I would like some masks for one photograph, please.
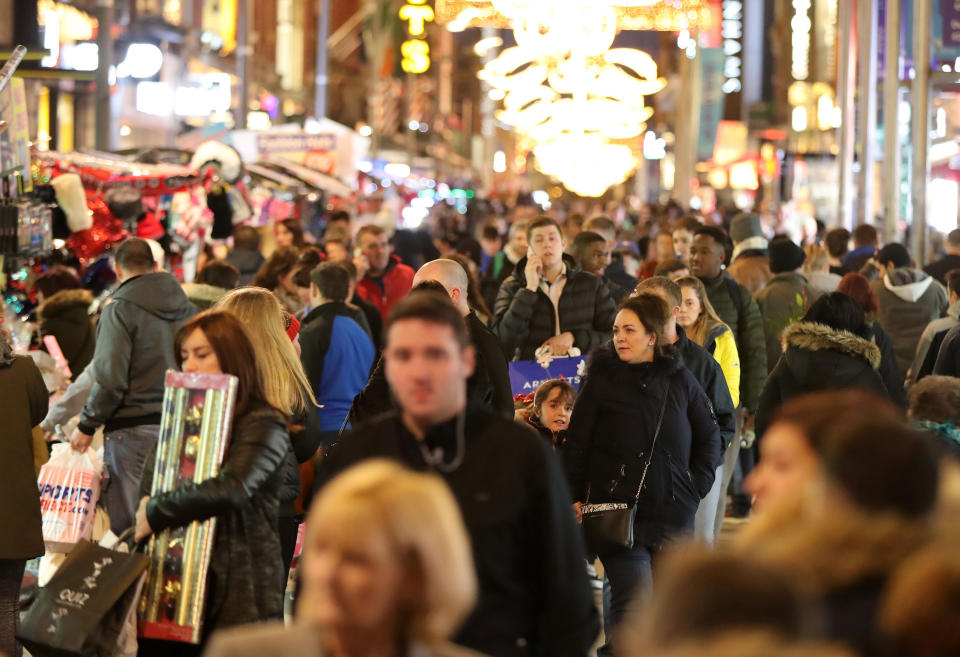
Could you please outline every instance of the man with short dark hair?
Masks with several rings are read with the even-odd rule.
[[[308,427],[315,430],[321,444],[328,445],[334,442],[346,418],[354,398],[363,388],[370,374],[375,355],[373,343],[362,325],[363,319],[361,312],[345,303],[350,287],[350,275],[344,267],[336,263],[322,263],[311,272],[310,300],[312,310],[304,319],[300,334],[301,360],[319,406],[308,418]]]
[[[945,317],[933,320],[926,326],[918,344],[913,361],[907,373],[906,387],[909,389],[916,382],[933,373],[937,358],[942,344],[949,331],[960,323],[960,268],[948,272],[946,276],[949,306]]]
[[[386,231],[380,226],[369,224],[362,227],[357,233],[356,242],[361,254],[353,260],[358,272],[357,294],[366,300],[375,305],[385,321],[392,307],[410,291],[415,271],[412,268],[402,263],[399,257],[393,255]]]
[[[864,266],[872,259],[877,252],[879,243],[879,236],[876,228],[868,224],[860,224],[852,231],[853,249],[845,254],[842,259],[843,273],[859,273]]]
[[[256,228],[248,225],[237,225],[233,231],[233,247],[226,256],[226,260],[240,271],[239,286],[249,285],[255,277],[257,272],[265,261],[260,251],[261,240],[260,235]]]
[[[955,269],[960,269],[960,227],[949,232],[944,239],[943,245],[945,253],[942,258],[927,265],[924,270],[942,284],[946,284],[947,273]]]
[[[143,466],[158,437],[164,391],[164,374],[169,369],[176,369],[173,346],[175,333],[196,311],[173,276],[166,272],[157,271],[151,247],[145,240],[133,237],[123,242],[114,255],[115,267],[120,284],[102,313],[97,328],[97,343],[90,367],[94,383],[70,443],[81,452],[88,447],[96,430],[104,426],[104,463],[110,478],[110,485],[105,489],[104,500],[113,532],[118,535],[133,524]]]
[[[531,431],[488,410],[467,407],[467,380],[474,370],[474,353],[462,315],[449,300],[434,292],[415,291],[395,306],[386,326],[385,373],[399,409],[345,436],[327,453],[318,470],[319,485],[353,465],[370,458],[390,458],[416,470],[433,472],[446,481],[457,500],[472,542],[479,585],[478,605],[454,640],[461,645],[498,657],[584,657],[592,645],[598,630],[597,612],[586,576],[583,541],[571,510],[565,477],[550,446]]]
[[[913,268],[910,255],[904,244],[890,243],[876,253],[876,261],[879,268],[879,278],[869,283],[877,296],[880,308],[878,320],[889,336],[896,355],[901,377],[905,378],[924,330],[929,323],[943,316],[949,307],[947,294],[942,285],[922,270]]]
[[[850,232],[844,228],[837,228],[828,232],[824,239],[824,245],[829,255],[830,273],[841,276],[846,273],[842,263],[842,258],[849,252],[849,243],[851,236]]]
[[[631,292],[621,287],[606,277],[605,271],[610,261],[610,254],[606,240],[600,234],[590,231],[581,231],[574,239],[570,253],[579,265],[583,271],[596,275],[604,280],[615,303],[619,306],[620,302]]]
[[[516,360],[535,360],[538,352],[555,357],[567,356],[574,347],[585,354],[609,338],[617,308],[603,279],[580,270],[572,258],[564,255],[565,244],[559,224],[553,219],[542,217],[531,222],[527,230],[529,256],[518,262],[514,274],[502,284],[495,303],[493,329],[504,348]]]
[[[726,505],[726,489],[731,479],[739,450],[739,442],[734,440],[736,432],[736,411],[721,366],[708,351],[688,338],[683,328],[676,323],[682,302],[682,291],[678,284],[666,277],[656,276],[640,282],[634,294],[650,293],[662,298],[672,310],[663,334],[664,341],[675,346],[683,360],[684,365],[698,382],[712,405],[720,429],[723,459],[717,464],[714,483],[709,493],[701,500],[695,519],[695,535],[712,546],[719,534]]]
[[[724,270],[729,244],[726,233],[720,227],[704,226],[696,231],[691,249],[691,272],[704,283],[710,301],[719,316],[731,329],[736,340],[741,362],[741,404],[750,415],[755,412],[761,389],[767,373],[766,345],[762,318],[756,301],[747,288],[739,284]]]
[[[746,287],[736,282],[724,268],[729,252],[729,238],[721,228],[714,226],[703,226],[695,232],[690,261],[691,272],[703,282],[710,302],[720,317],[730,328],[736,340],[741,365],[740,400],[743,411],[742,430],[751,430],[760,395],[767,373],[767,357],[763,321],[756,300]],[[743,476],[747,477],[754,464],[756,449],[752,447],[741,451],[738,456]],[[739,491],[734,497],[733,514],[744,517],[749,511],[750,498]]]
[[[612,256],[611,261],[605,269],[605,275],[608,280],[612,281],[628,292],[634,289],[639,279],[628,271],[623,256],[617,253],[617,227],[614,221],[605,215],[597,215],[585,221],[581,230],[597,233],[605,239]]]

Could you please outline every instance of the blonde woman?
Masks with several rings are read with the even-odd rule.
[[[811,244],[804,247],[805,258],[803,267],[805,276],[813,287],[824,293],[836,292],[842,277],[830,271],[830,260],[828,252],[819,245]]]
[[[278,657],[482,657],[477,653],[449,644],[449,640],[474,605],[477,587],[468,536],[455,499],[442,479],[434,475],[415,473],[387,460],[372,460],[341,473],[326,486],[310,511],[303,551],[302,586],[296,623],[289,629],[279,624],[250,626],[214,636],[206,657],[260,657],[266,653]]]
[[[295,549],[297,527],[300,521],[294,509],[294,502],[301,495],[298,463],[304,463],[312,457],[318,447],[316,432],[303,430],[303,426],[310,426],[310,415],[317,413],[317,405],[307,377],[291,340],[286,331],[283,308],[272,293],[263,288],[249,287],[231,291],[216,303],[215,309],[230,312],[237,316],[247,329],[257,355],[256,362],[267,403],[282,412],[290,421],[291,449],[287,456],[286,473],[281,501],[279,526],[284,564],[288,569]]]
[[[735,338],[731,330],[719,317],[709,301],[703,283],[697,277],[684,277],[675,281],[680,285],[682,294],[682,303],[677,322],[684,328],[689,338],[709,351],[720,365],[735,407],[739,407],[740,395],[740,362]]]

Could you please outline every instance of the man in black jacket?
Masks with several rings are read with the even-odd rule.
[[[97,327],[97,342],[91,367],[94,383],[71,442],[75,449],[86,450],[99,426],[104,426],[104,463],[111,481],[104,494],[104,502],[111,521],[111,529],[117,536],[133,524],[143,464],[158,437],[164,391],[164,372],[176,368],[173,349],[174,337],[180,326],[196,312],[175,278],[168,273],[158,271],[150,245],[141,238],[128,238],[117,250],[114,257],[116,270],[121,284],[103,311]]]
[[[682,301],[681,287],[667,277],[653,277],[639,283],[636,293],[646,292],[654,294],[662,298],[672,310],[664,331],[664,340],[677,348],[686,367],[700,384],[714,408],[720,430],[724,459],[717,467],[713,485],[707,496],[701,500],[695,520],[696,536],[713,545],[720,530],[726,507],[726,488],[731,480],[739,449],[739,442],[734,440],[736,432],[736,412],[729,389],[720,365],[708,351],[688,338],[683,328],[676,324]]]
[[[468,380],[468,398],[471,404],[492,410],[509,419],[513,419],[514,407],[507,363],[497,339],[468,306],[466,292],[468,280],[463,268],[453,260],[438,259],[423,266],[416,274],[413,283],[414,289],[431,289],[450,296],[451,300],[464,318],[476,356],[476,365],[473,373]],[[364,422],[394,408],[388,384],[385,377],[382,357],[378,362],[367,384],[354,400],[350,413],[351,426]]]
[[[392,458],[414,469],[433,471],[447,482],[457,500],[471,538],[479,585],[478,604],[454,641],[495,657],[585,657],[598,631],[597,616],[585,570],[585,556],[580,533],[570,507],[570,494],[558,462],[545,441],[521,426],[483,409],[468,408],[466,381],[474,368],[474,353],[462,315],[445,298],[436,293],[415,291],[395,307],[388,321],[384,353],[386,377],[400,409],[344,436],[330,451],[317,471],[320,486],[350,466],[370,458]]]
[[[515,360],[534,360],[539,349],[548,348],[553,357],[566,356],[574,346],[585,354],[609,339],[617,309],[603,280],[579,269],[572,257],[563,254],[566,246],[559,223],[550,218],[542,217],[531,222],[528,228],[528,256],[518,262],[513,274],[501,286],[494,308],[493,330],[506,351]]]

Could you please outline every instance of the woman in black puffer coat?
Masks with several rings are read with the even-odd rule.
[[[290,444],[285,416],[267,403],[256,367],[257,355],[245,328],[233,314],[221,311],[205,311],[187,322],[178,332],[174,345],[177,362],[185,372],[208,374],[231,374],[239,378],[231,436],[224,462],[216,477],[150,498],[157,449],[147,460],[141,485],[142,500],[136,516],[136,536],[138,540],[164,529],[184,526],[195,520],[217,519],[209,573],[202,644],[216,629],[281,618],[286,574],[281,556],[278,520],[285,459]],[[170,654],[167,642],[144,642],[140,645],[140,655]],[[200,654],[202,646],[179,646],[179,655]]]
[[[611,584],[611,623],[618,624],[639,587],[649,588],[652,582],[651,560],[671,539],[693,530],[694,517],[701,499],[710,491],[721,456],[721,441],[718,423],[706,395],[673,348],[666,345],[662,337],[669,312],[666,304],[658,295],[642,294],[625,301],[615,319],[613,341],[593,352],[585,382],[579,392],[567,436],[564,461],[577,512],[583,503],[637,502],[633,548],[599,555]],[[654,446],[654,434],[663,409],[662,427]],[[650,465],[637,499],[647,461]]]
[[[761,438],[777,408],[788,399],[819,390],[859,388],[890,397],[879,371],[882,359],[881,349],[872,341],[872,333],[859,304],[847,294],[836,292],[820,297],[810,308],[802,320],[785,329],[781,338],[784,348],[784,353],[766,381],[760,397],[755,422],[756,435]]]

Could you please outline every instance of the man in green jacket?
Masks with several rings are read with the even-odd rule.
[[[746,287],[737,283],[723,267],[732,248],[727,235],[721,228],[714,226],[704,226],[696,231],[691,249],[690,266],[691,272],[704,283],[709,301],[721,319],[729,326],[735,337],[741,364],[740,398],[744,422],[737,428],[751,432],[761,390],[767,374],[767,355],[763,323],[757,302]],[[732,510],[733,516],[744,517],[749,513],[750,499],[742,490],[742,481],[752,469],[756,459],[756,449],[747,442],[739,454],[741,479],[736,479]]]
[[[800,272],[806,257],[804,251],[789,238],[781,237],[770,242],[769,247],[770,270],[775,275],[755,296],[761,313],[766,341],[767,367],[768,371],[772,371],[779,360],[782,352],[781,335],[784,329],[801,319],[812,304],[821,295]]]
[[[735,282],[724,269],[727,256],[728,237],[722,229],[714,226],[704,226],[696,231],[691,252],[691,270],[705,285],[710,303],[720,317],[730,328],[735,336],[741,363],[741,404],[747,412],[747,428],[751,426],[752,419],[767,372],[767,358],[762,318],[756,301],[747,288]]]

